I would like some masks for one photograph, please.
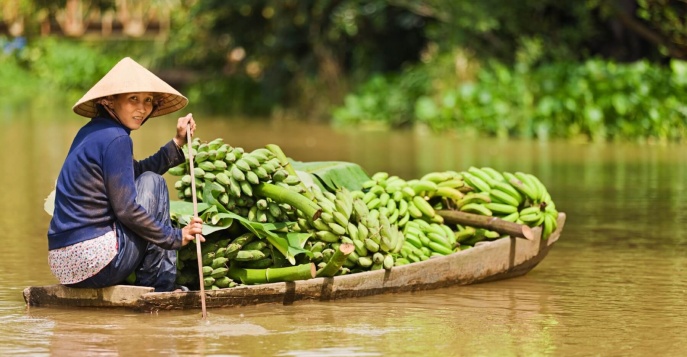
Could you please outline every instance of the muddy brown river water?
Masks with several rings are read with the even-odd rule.
[[[678,145],[602,144],[467,139],[454,136],[435,136],[420,130],[399,132],[338,130],[316,124],[200,117],[197,137],[207,141],[221,136],[230,144],[251,150],[269,143],[278,144],[293,159],[305,161],[343,160],[360,164],[368,174],[383,170],[410,179],[434,170],[462,170],[472,166],[490,166],[503,171],[524,171],[538,175],[548,188],[559,209],[569,215],[563,234],[546,259],[527,275],[504,281],[410,293],[403,293],[328,302],[298,302],[290,306],[274,305],[209,310],[207,322],[200,319],[200,311],[170,311],[148,314],[102,309],[26,308],[21,293],[25,286],[55,284],[47,265],[47,228],[50,218],[43,210],[43,201],[49,193],[74,134],[85,121],[65,113],[62,121],[29,112],[20,116],[12,112],[2,118],[0,168],[0,356],[126,356],[130,355],[253,356],[671,356],[683,354],[687,341],[687,188],[687,146]],[[142,158],[173,137],[175,118],[157,118],[133,134],[136,156]]]

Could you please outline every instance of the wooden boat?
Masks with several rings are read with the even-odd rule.
[[[395,267],[389,270],[379,270],[333,277],[255,285],[245,285],[227,289],[205,291],[206,308],[236,307],[269,303],[289,305],[296,301],[309,300],[326,301],[367,296],[386,293],[397,293],[487,282],[511,278],[526,274],[545,258],[555,242],[559,239],[567,216],[559,212],[557,229],[546,239],[541,238],[541,226],[528,231],[529,239],[512,236],[478,244],[473,248],[445,256],[432,258],[425,261]],[[75,289],[59,285],[27,287],[23,293],[27,306],[54,307],[116,307],[145,312],[178,309],[201,309],[200,291],[180,292],[153,292],[152,288],[121,285],[99,289]]]

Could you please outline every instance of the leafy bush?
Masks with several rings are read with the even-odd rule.
[[[335,119],[341,122],[356,123],[352,116],[360,118],[380,118],[393,125],[397,122],[393,117],[410,118],[415,123],[423,123],[436,130],[476,131],[486,135],[517,137],[561,138],[584,137],[594,140],[623,139],[627,140],[644,139],[667,141],[679,141],[685,139],[687,124],[687,106],[679,99],[687,96],[687,62],[673,60],[667,68],[644,61],[626,64],[593,59],[582,63],[554,63],[531,68],[525,65],[510,67],[494,62],[479,70],[474,81],[465,81],[441,91],[425,91],[421,96],[405,95],[413,104],[404,106],[402,111],[391,111],[389,105],[363,106],[358,103],[386,103],[390,90],[385,89],[374,91],[369,88],[372,82],[385,82],[379,79],[372,80],[358,94],[349,96],[344,106],[336,111]]]
[[[413,70],[401,75],[385,76],[378,74],[373,76],[362,86],[357,94],[350,94],[346,96],[344,106],[337,108],[332,112],[335,123],[346,125],[357,124],[381,124],[393,127],[397,127],[413,122],[413,107],[416,100],[429,89],[429,83],[427,73],[421,70]]]

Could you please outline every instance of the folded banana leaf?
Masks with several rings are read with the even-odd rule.
[[[317,184],[320,188],[329,190],[333,192],[339,188],[344,187],[351,191],[362,190],[362,184],[370,178],[362,168],[357,164],[348,162],[338,161],[304,162],[290,160],[294,169],[299,173],[299,177],[305,181],[306,185],[309,183],[302,173],[305,173],[309,175],[313,184]]]

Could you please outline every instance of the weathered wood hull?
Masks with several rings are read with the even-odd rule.
[[[474,248],[446,256],[434,258],[421,262],[395,267],[389,270],[380,270],[334,277],[246,286],[217,290],[206,291],[206,308],[233,307],[274,303],[287,305],[299,300],[311,300],[326,301],[382,294],[434,289],[457,285],[465,285],[506,279],[526,274],[544,259],[555,242],[559,239],[566,217],[564,213],[559,213],[558,228],[547,240],[541,240],[541,228],[533,228],[534,240],[509,237],[478,245]],[[121,285],[102,289],[75,289],[57,285],[39,287],[29,287],[24,290],[24,298],[28,306],[103,307],[119,307],[142,311],[201,308],[200,291],[156,293],[150,288]]]

